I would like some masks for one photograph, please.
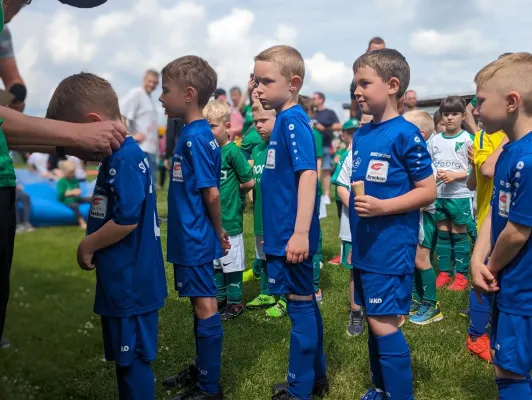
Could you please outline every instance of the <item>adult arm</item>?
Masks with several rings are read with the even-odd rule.
[[[23,146],[27,149],[38,147],[39,151],[50,153],[55,151],[52,147],[60,146],[65,148],[68,154],[76,156],[84,160],[99,160],[103,157],[111,155],[113,150],[119,149],[127,133],[126,127],[121,122],[115,121],[108,121],[93,123],[76,124],[28,116],[5,107],[0,107],[0,119],[2,119],[2,130],[6,138],[9,148],[17,146]]]

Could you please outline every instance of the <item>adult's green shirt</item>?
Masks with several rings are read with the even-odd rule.
[[[234,142],[230,142],[221,148],[222,163],[221,170],[220,196],[221,200],[222,218],[222,225],[230,237],[243,233],[243,217],[242,202],[240,192],[240,184],[246,183],[253,179],[253,172],[248,162],[240,149]]]
[[[242,132],[247,132],[249,128],[253,125],[252,106],[250,105],[246,105],[243,110],[242,113],[243,121],[243,125]]]
[[[318,158],[322,158],[323,156],[323,138],[321,133],[317,130],[313,128],[313,132],[316,149],[316,157]],[[322,193],[323,193],[321,184],[320,180],[318,180],[317,193],[317,195],[321,197]]]
[[[12,160],[10,156],[5,137],[1,129],[1,125],[3,121],[0,118],[0,187],[12,187],[16,186],[16,178]]]
[[[248,129],[244,131],[243,139],[242,140],[241,149],[245,156],[247,160],[250,160],[253,148],[263,142],[261,138],[253,124]]]
[[[67,205],[72,203],[78,200],[78,197],[72,196],[65,196],[66,192],[72,190],[80,188],[79,181],[75,178],[69,179],[65,177],[59,179],[57,183],[57,190],[58,200],[63,203]]]
[[[264,233],[263,229],[262,206],[261,181],[263,171],[267,155],[268,141],[263,141],[262,143],[254,147],[251,158],[254,163],[253,170],[253,174],[255,181],[253,192],[254,220],[254,235],[263,235]]]

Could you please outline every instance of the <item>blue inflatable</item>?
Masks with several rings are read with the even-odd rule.
[[[38,173],[31,172],[25,169],[16,169],[17,184],[22,185],[25,193],[30,197],[31,205],[30,221],[32,225],[37,227],[65,225],[77,225],[77,220],[72,210],[62,203],[58,201],[57,197],[56,182],[42,178]],[[82,191],[83,196],[91,196],[93,192],[95,181],[91,182],[81,182],[80,186]],[[87,218],[91,204],[83,204],[79,207],[82,215]]]

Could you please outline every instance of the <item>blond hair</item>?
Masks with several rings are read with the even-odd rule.
[[[425,111],[421,110],[414,110],[406,113],[403,116],[406,120],[417,126],[419,130],[424,132],[429,136],[434,133],[435,127],[433,119],[430,114]]]
[[[270,112],[274,115],[276,115],[276,113],[275,109],[266,110],[262,105],[259,100],[255,100],[252,105],[252,114],[256,114],[264,112]]]
[[[300,52],[291,46],[283,45],[278,45],[269,48],[259,53],[254,60],[257,61],[271,62],[278,68],[282,76],[286,78],[288,81],[295,76],[299,76],[303,82],[305,74],[305,67],[304,60]]]
[[[489,81],[495,80],[497,88],[506,93],[513,91],[518,92],[521,96],[524,108],[527,113],[532,113],[532,54],[527,52],[522,52],[507,55],[492,62],[480,70],[476,75],[474,81],[479,89],[485,87]]]
[[[59,168],[63,174],[66,174],[75,171],[76,167],[75,163],[69,160],[64,160],[59,162]]]
[[[203,110],[203,115],[209,122],[220,121],[224,123],[229,122],[231,113],[229,107],[226,102],[218,100],[211,100],[207,104]]]

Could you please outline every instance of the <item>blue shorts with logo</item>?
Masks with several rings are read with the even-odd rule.
[[[355,289],[355,293],[354,300],[356,304],[365,308],[365,315],[372,316],[408,315],[410,307],[412,286],[413,274],[399,275],[392,275],[373,273],[358,269],[355,266],[353,269]]]
[[[314,294],[313,279],[313,263],[311,257],[301,263],[295,264],[287,263],[286,256],[276,256],[266,255],[266,262],[269,281],[269,290],[271,295],[280,295],[293,294],[303,296]]]
[[[515,373],[522,376],[528,376],[532,368],[532,317],[512,314],[509,314],[499,309],[495,301],[492,312],[491,343],[491,348],[495,351],[494,364],[505,370]]]
[[[216,291],[217,291],[214,279],[214,266],[212,262],[210,263],[198,266],[185,266],[174,264],[174,282],[175,290],[179,292],[179,297],[216,297]]]
[[[145,362],[151,362],[156,359],[158,334],[158,310],[144,314],[123,318],[108,317],[102,316],[101,320],[105,357],[109,361],[114,361],[119,365],[125,367],[131,365],[134,359],[137,358]]]

